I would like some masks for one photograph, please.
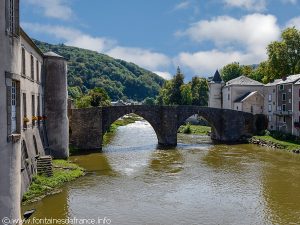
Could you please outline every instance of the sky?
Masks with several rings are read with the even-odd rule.
[[[175,73],[178,65],[185,75],[187,81],[196,75],[203,77],[212,76],[216,70],[221,68],[228,63],[239,62],[244,65],[258,64],[267,58],[266,48],[269,43],[280,39],[280,33],[284,28],[294,26],[300,30],[300,0],[165,0],[21,0],[21,24],[24,30],[33,38],[53,44],[63,43],[67,45],[93,50],[117,58],[132,62],[169,80]]]

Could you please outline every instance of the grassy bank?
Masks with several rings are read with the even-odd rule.
[[[178,131],[178,133],[192,134],[203,135],[208,135],[211,131],[211,127],[206,126],[196,125],[187,124],[182,126],[181,126]]]
[[[285,150],[292,151],[299,150],[300,148],[300,144],[295,141],[293,141],[281,140],[268,135],[263,135],[265,136],[254,136],[251,140],[250,142],[257,142],[257,144],[263,145]]]
[[[53,160],[53,177],[48,177],[40,175],[36,175],[33,179],[33,181],[28,190],[25,194],[22,201],[24,205],[31,202],[37,201],[48,195],[60,192],[62,185],[84,175],[84,169],[75,164],[69,162],[65,160]]]

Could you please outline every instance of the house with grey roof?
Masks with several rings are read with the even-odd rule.
[[[249,78],[245,76],[241,76],[231,80],[225,83],[222,79],[218,71],[217,70],[214,76],[209,83],[209,107],[229,109],[247,112],[255,114],[263,113],[263,104],[264,100],[263,91],[263,84],[259,82]]]

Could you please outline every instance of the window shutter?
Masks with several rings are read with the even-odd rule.
[[[6,0],[5,3],[5,20],[6,28],[6,32],[8,32],[9,28],[9,0]]]

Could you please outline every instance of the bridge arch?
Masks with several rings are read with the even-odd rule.
[[[178,115],[177,126],[177,130],[185,123],[188,118],[196,114],[202,117],[208,122],[212,129],[212,138],[213,140],[214,136],[220,136],[221,134],[220,128],[221,129],[220,125],[222,122],[220,113],[217,111],[212,112],[211,110],[207,110],[210,108],[195,106],[191,106],[187,109],[186,107],[178,106],[177,111]]]
[[[102,121],[102,134],[104,135],[108,130],[113,123],[124,116],[130,114],[135,114],[141,117],[149,123],[155,132],[158,140],[158,142],[161,138],[160,122],[156,119],[159,117],[159,110],[150,110],[150,108],[142,106],[143,107],[135,106],[123,106],[121,107],[104,107],[102,110],[102,114],[103,118],[107,118],[106,119]]]

